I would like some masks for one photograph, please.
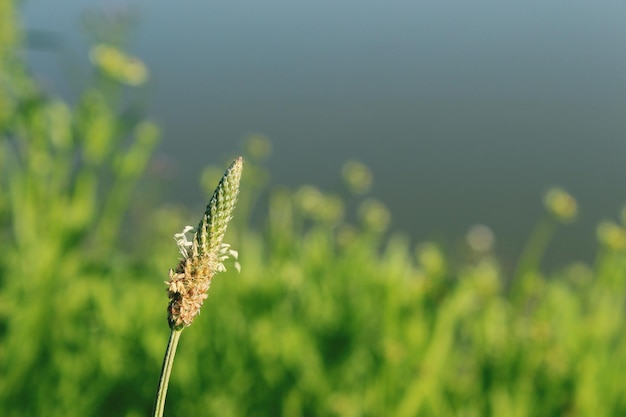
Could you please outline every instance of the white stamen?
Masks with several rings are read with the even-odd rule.
[[[191,226],[186,226],[181,233],[174,234],[174,238],[176,242],[180,252],[184,258],[188,258],[188,249],[193,245],[192,241],[188,240],[187,233],[195,229]]]

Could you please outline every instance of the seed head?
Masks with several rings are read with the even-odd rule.
[[[571,222],[575,219],[578,210],[577,205],[577,201],[567,192],[560,188],[556,187],[549,190],[544,197],[544,203],[549,213],[560,222],[566,223]]]
[[[168,292],[169,300],[168,311],[168,323],[172,329],[181,329],[190,325],[195,317],[199,314],[202,303],[206,299],[211,280],[215,273],[225,271],[224,261],[230,257],[237,258],[237,252],[231,249],[228,244],[222,242],[236,203],[243,164],[243,160],[240,156],[229,167],[226,171],[213,194],[202,218],[194,232],[193,238],[189,240],[186,235],[194,229],[188,225],[182,232],[175,235],[175,239],[182,257],[176,268],[169,271]]]

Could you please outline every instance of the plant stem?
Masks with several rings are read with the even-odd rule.
[[[545,253],[549,243],[555,233],[557,224],[552,218],[545,217],[533,230],[529,239],[524,248],[521,256],[514,276],[514,280],[519,281],[523,280],[525,275],[530,272],[535,272],[539,269],[539,265],[543,256]]]
[[[155,400],[153,416],[156,417],[162,417],[163,415],[167,390],[170,376],[178,343],[182,330],[178,330],[172,329],[170,335],[167,347],[165,354],[157,392]]]
[[[511,283],[510,293],[512,303],[520,307],[522,302],[526,303],[533,298],[539,287],[541,279],[538,274],[540,264],[550,241],[553,237],[557,228],[557,223],[553,218],[546,216],[543,220],[539,222],[533,230],[523,250]]]

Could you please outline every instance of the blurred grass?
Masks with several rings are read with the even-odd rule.
[[[626,232],[621,221],[603,221],[598,228],[599,251],[594,265],[574,264],[548,277],[540,268],[543,252],[562,215],[572,212],[571,200],[561,193],[533,232],[513,279],[500,265],[489,244],[468,244],[461,257],[429,241],[413,248],[403,236],[386,234],[391,215],[382,203],[366,196],[372,180],[370,169],[352,160],[342,170],[348,192],[343,198],[306,185],[295,190],[271,189],[263,231],[252,230],[247,222],[269,175],[262,163],[271,150],[265,138],[257,136],[248,141],[240,204],[227,240],[240,252],[243,271],[218,275],[198,322],[185,331],[173,372],[166,415],[257,416],[626,416],[624,307],[626,299]],[[180,207],[152,206],[146,214],[138,186],[158,137],[157,127],[128,110],[135,83],[125,83],[118,64],[113,78],[94,62],[94,80],[74,106],[40,92],[20,57],[21,38],[12,2],[0,0],[0,347],[0,408],[2,416],[139,416],[149,414],[167,337],[165,280],[178,255],[172,237],[187,221]],[[214,183],[210,167],[201,178],[208,194]],[[488,231],[479,228],[474,240],[489,239]],[[121,52],[116,57],[138,63]],[[356,205],[355,216],[347,210]]]

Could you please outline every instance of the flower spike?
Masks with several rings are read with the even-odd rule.
[[[231,249],[229,245],[222,242],[236,204],[243,165],[243,160],[240,156],[229,167],[226,171],[213,194],[202,218],[194,232],[193,240],[188,240],[187,233],[195,229],[187,225],[182,232],[174,236],[182,258],[175,269],[170,271],[169,275],[168,288],[169,303],[168,308],[168,323],[172,329],[179,330],[189,326],[199,313],[204,300],[206,299],[211,280],[215,273],[225,271],[224,261],[231,257],[237,260],[237,252]],[[235,268],[239,271],[239,265],[236,261]]]

